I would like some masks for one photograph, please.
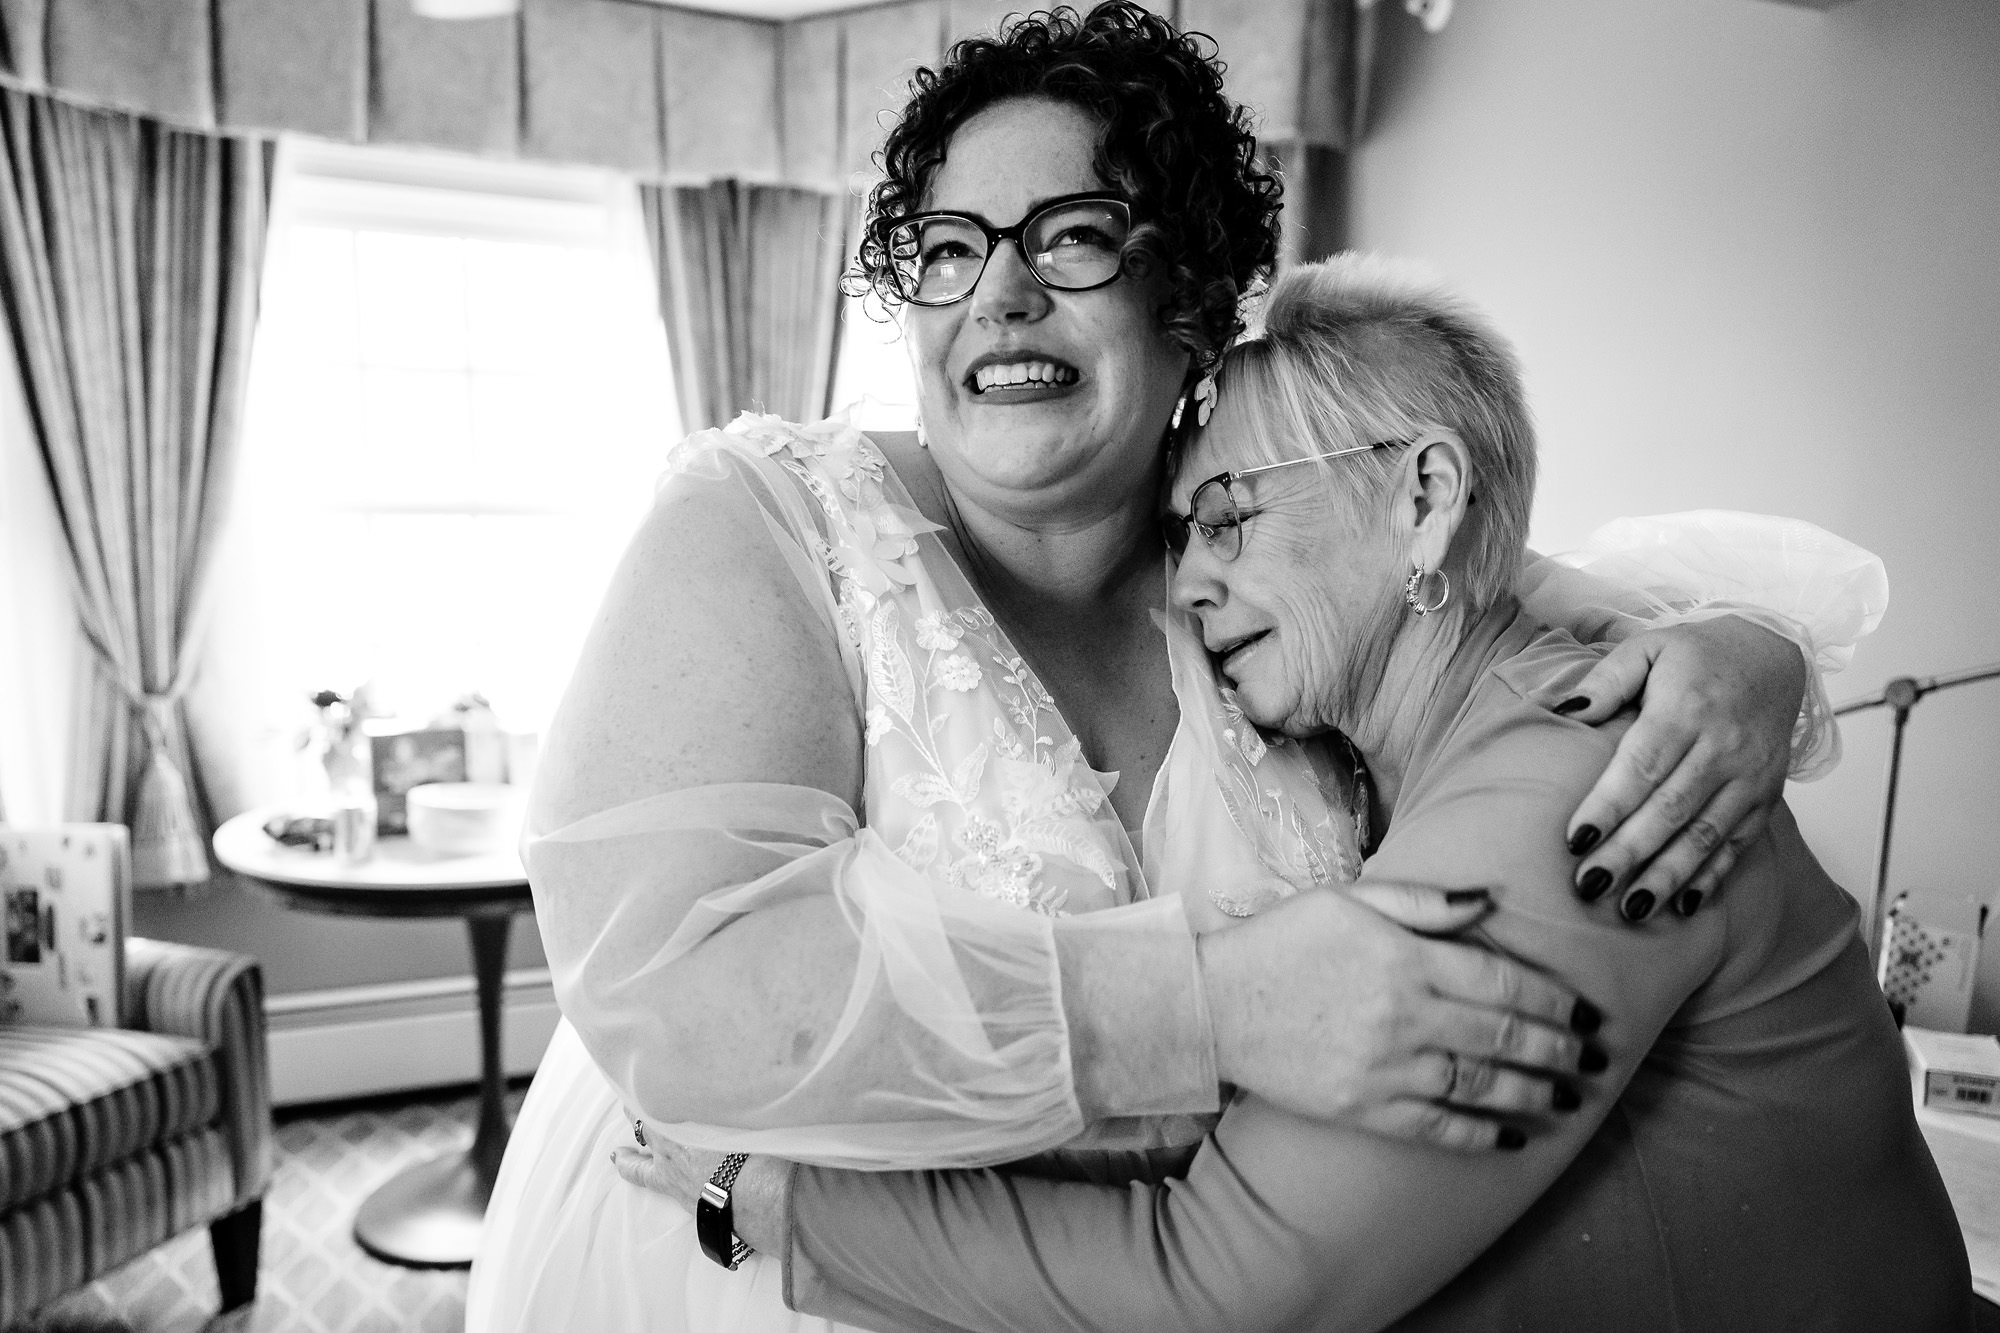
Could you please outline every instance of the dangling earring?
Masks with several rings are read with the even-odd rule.
[[[918,417],[915,424],[915,430],[918,446],[922,449],[929,450],[930,443],[921,417]]]
[[[1449,576],[1441,569],[1427,573],[1420,566],[1414,569],[1405,584],[1405,601],[1418,617],[1425,616],[1442,608],[1448,603],[1450,596]],[[1433,573],[1439,581],[1439,589],[1436,601],[1428,606],[1424,604],[1421,598],[1422,583]]]

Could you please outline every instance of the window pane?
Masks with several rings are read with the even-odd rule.
[[[467,364],[467,304],[463,239],[370,230],[356,232],[362,358],[370,364],[409,367],[460,368]]]
[[[836,410],[847,409],[854,424],[865,430],[911,430],[916,425],[917,399],[914,375],[899,322],[882,311],[873,298],[848,298],[843,302],[841,338],[833,400]]]
[[[374,365],[361,370],[361,417],[356,438],[350,443],[329,493],[329,502],[364,507],[423,506],[450,509],[464,508],[478,482],[470,435],[471,419],[470,377],[462,370],[412,369]]]
[[[350,229],[301,225],[291,229],[273,246],[273,268],[266,285],[266,300],[260,313],[259,340],[281,347],[283,355],[324,364],[357,361],[361,347],[354,234]]]
[[[563,515],[469,515],[345,513],[314,515],[295,527],[297,558],[284,563],[299,598],[291,603],[296,629],[275,642],[276,669],[298,680],[301,694],[318,681],[344,688],[367,679],[377,704],[423,717],[470,690],[485,694],[511,726],[538,728],[553,711],[618,553],[629,537],[630,527]]]
[[[245,487],[259,494],[317,497],[320,503],[341,492],[338,479],[356,469],[356,450],[362,437],[361,370],[352,364],[260,355],[250,387],[248,441],[244,459]]]
[[[533,369],[578,362],[586,357],[590,344],[603,340],[595,300],[603,287],[603,275],[589,261],[595,257],[571,247],[468,240],[465,253],[470,364],[481,369]]]
[[[572,407],[582,387],[542,373],[488,373],[475,374],[471,410],[473,452],[478,464],[472,471],[473,491],[487,508],[568,508],[588,503],[593,488],[589,447],[571,448],[578,440],[578,414]]]

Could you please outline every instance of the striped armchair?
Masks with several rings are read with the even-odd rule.
[[[0,1026],[0,1329],[191,1227],[208,1223],[224,1311],[249,1303],[255,1296],[262,1200],[270,1175],[271,1118],[261,974],[253,958],[212,949],[134,938],[127,945],[129,1027],[121,1029]]]

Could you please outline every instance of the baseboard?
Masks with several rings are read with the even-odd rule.
[[[274,1104],[282,1106],[468,1083],[479,1078],[479,1033],[474,982],[466,976],[269,996],[266,1003]],[[503,985],[502,1063],[510,1076],[533,1073],[559,1018],[547,968],[509,972]]]

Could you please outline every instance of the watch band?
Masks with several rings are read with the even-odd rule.
[[[696,1204],[695,1215],[698,1242],[708,1258],[733,1272],[753,1249],[734,1233],[732,1190],[737,1177],[747,1159],[748,1154],[734,1153],[726,1156],[709,1181],[703,1186]]]

